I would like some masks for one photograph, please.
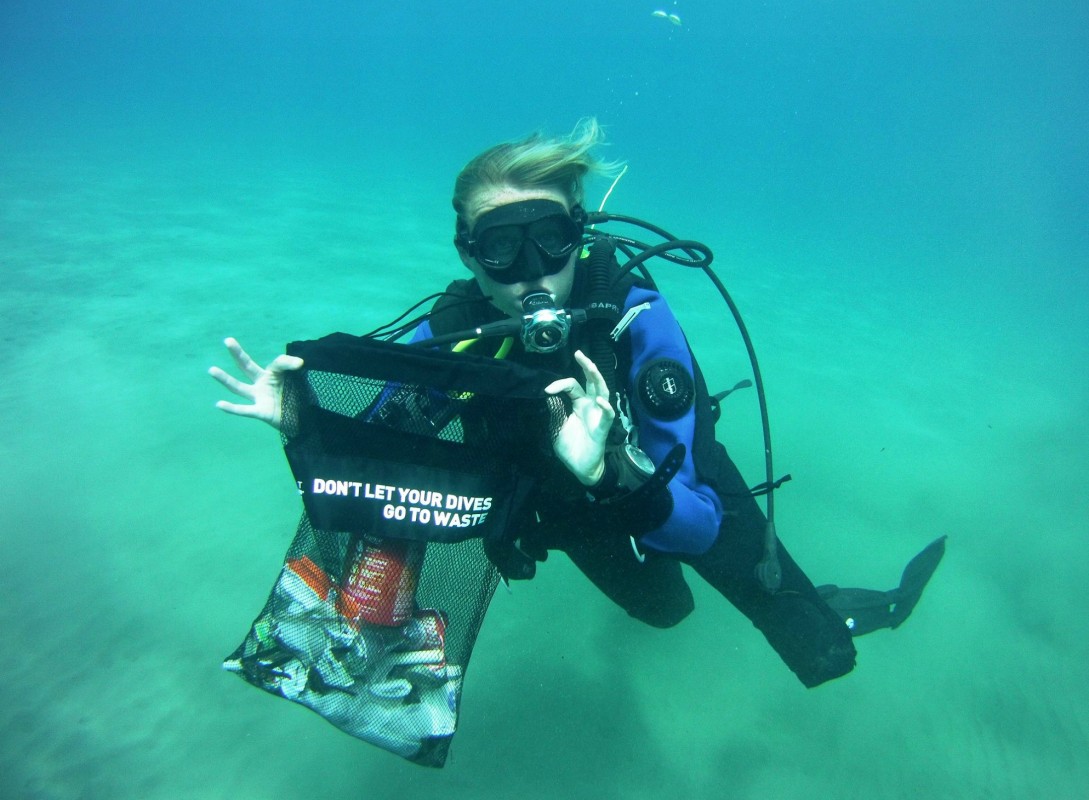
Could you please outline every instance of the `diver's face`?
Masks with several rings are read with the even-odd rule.
[[[542,291],[551,295],[559,308],[567,302],[571,292],[574,278],[574,265],[581,251],[579,246],[569,256],[560,270],[552,274],[543,274],[539,271],[537,275],[514,283],[504,283],[492,278],[483,265],[464,251],[459,250],[462,261],[473,273],[484,295],[490,297],[493,305],[510,317],[518,318],[523,315],[522,300],[526,295]],[[570,206],[566,198],[559,192],[545,188],[523,189],[509,186],[482,190],[472,197],[467,209],[467,224],[471,232],[481,216],[502,206],[529,200],[548,200],[561,205],[570,213]],[[534,246],[527,242],[525,246]]]

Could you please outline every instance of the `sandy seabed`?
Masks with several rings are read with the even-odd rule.
[[[264,361],[291,339],[369,330],[456,274],[442,182],[397,183],[372,201],[362,190],[374,176],[57,163],[29,157],[7,173],[0,192],[4,285],[0,300],[0,346],[6,370],[0,396],[8,425],[2,448],[0,632],[7,671],[0,693],[0,797],[29,798],[511,797],[528,798],[1004,798],[1081,796],[1089,776],[1086,558],[1086,323],[1057,323],[1046,304],[1016,302],[995,289],[927,303],[839,280],[814,293],[794,265],[723,265],[758,342],[769,387],[779,468],[796,476],[779,500],[779,533],[815,581],[889,588],[910,556],[937,535],[949,534],[948,556],[909,624],[862,639],[856,672],[816,691],[803,689],[746,621],[693,575],[698,610],[682,626],[664,632],[641,627],[598,595],[561,556],[551,558],[534,581],[496,594],[466,681],[458,736],[443,771],[420,768],[352,739],[302,708],[255,691],[219,668],[262,607],[300,511],[290,474],[271,430],[215,411],[221,392],[204,371],[226,360],[220,341],[232,334]],[[661,279],[715,386],[745,377],[741,347],[696,274]],[[760,453],[753,399],[739,392],[720,431],[756,483]],[[711,221],[691,235],[717,245]],[[1022,325],[988,325],[1020,314]]]

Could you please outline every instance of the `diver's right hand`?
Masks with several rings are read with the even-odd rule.
[[[236,339],[226,338],[224,343],[240,370],[250,379],[250,383],[236,379],[215,365],[209,369],[209,374],[231,392],[252,402],[248,404],[233,403],[222,400],[216,403],[216,407],[230,414],[258,419],[280,430],[282,418],[282,396],[285,372],[297,370],[303,366],[303,359],[283,354],[272,361],[267,368],[259,365],[245,352]]]

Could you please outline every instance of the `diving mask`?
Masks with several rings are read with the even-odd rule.
[[[489,278],[503,284],[515,284],[558,273],[567,265],[570,255],[581,246],[585,213],[579,206],[574,206],[570,215],[562,204],[551,200],[535,199],[502,205],[485,213],[479,218],[471,231],[459,220],[455,242],[480,264]]]

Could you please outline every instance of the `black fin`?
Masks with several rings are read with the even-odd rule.
[[[946,536],[942,536],[931,543],[912,559],[904,569],[899,588],[895,591],[896,601],[892,614],[890,627],[894,629],[903,623],[912,612],[928,582],[944,556]]]

